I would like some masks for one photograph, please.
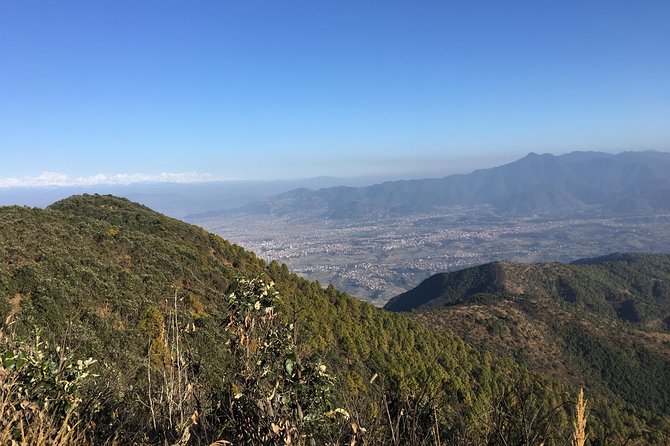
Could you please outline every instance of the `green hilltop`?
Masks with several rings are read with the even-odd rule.
[[[563,444],[570,436],[575,394],[584,383],[593,409],[589,421],[590,444],[662,444],[668,421],[667,406],[659,403],[663,411],[579,379],[568,380],[537,372],[505,352],[485,349],[403,315],[381,310],[330,287],[303,279],[276,262],[269,263],[218,236],[118,197],[81,195],[68,198],[43,209],[0,207],[0,316],[3,323],[1,377],[16,372],[17,389],[38,388],[15,403],[6,386],[1,400],[30,422],[39,409],[77,434],[79,444],[225,444],[360,444],[377,445],[400,444]],[[655,321],[658,313],[640,307],[641,322]],[[87,364],[67,360],[92,357],[91,374],[81,372]],[[19,435],[5,423],[0,426],[0,434]],[[50,348],[38,342],[37,335],[49,342]],[[530,421],[527,410],[537,415]]]
[[[495,262],[448,273],[440,273],[430,277],[415,288],[392,299],[384,308],[393,311],[407,311],[415,309],[439,308],[491,295],[542,298],[565,302],[603,316],[615,318],[632,323],[656,327],[667,331],[670,327],[670,254],[613,254],[592,259],[582,259],[570,264],[552,263],[530,264],[507,262]]]

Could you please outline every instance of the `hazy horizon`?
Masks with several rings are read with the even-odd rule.
[[[56,188],[60,187],[83,188],[94,186],[125,186],[137,184],[188,184],[230,182],[261,182],[294,181],[322,178],[334,178],[344,180],[377,181],[386,181],[446,176],[454,174],[466,174],[478,169],[491,167],[516,160],[519,157],[491,157],[484,159],[480,157],[473,157],[448,160],[433,160],[424,167],[405,171],[390,171],[386,174],[350,175],[337,175],[325,173],[318,175],[312,175],[305,171],[303,176],[288,177],[279,175],[271,177],[229,178],[198,172],[166,172],[155,174],[147,174],[135,172],[115,173],[109,174],[97,173],[87,176],[74,177],[60,172],[44,171],[35,176],[13,177],[0,177],[0,189],[27,188]],[[392,165],[393,161],[381,159],[369,159],[370,164],[382,164]],[[414,164],[419,164],[414,159]],[[409,164],[412,160],[406,160]]]
[[[35,176],[13,177],[0,177],[0,190],[41,189],[54,189],[63,188],[87,190],[93,188],[120,188],[138,185],[190,185],[223,183],[228,184],[287,182],[315,180],[323,178],[341,180],[343,184],[363,185],[389,181],[429,178],[439,178],[455,174],[467,174],[479,169],[492,168],[515,161],[531,153],[543,154],[549,152],[529,152],[517,157],[467,157],[445,161],[444,165],[435,162],[429,168],[375,175],[310,175],[306,171],[304,176],[289,177],[247,178],[223,178],[208,173],[190,172],[177,172],[153,174],[133,173],[96,174],[80,177],[74,177],[58,172],[45,171]],[[656,149],[641,149],[639,150],[626,150],[618,152],[606,151],[592,151],[615,154],[626,152],[638,152]],[[563,153],[548,153],[555,156],[575,152],[589,151],[591,150],[577,150]],[[384,164],[387,160],[379,159],[368,162]],[[655,150],[666,153],[670,151]]]

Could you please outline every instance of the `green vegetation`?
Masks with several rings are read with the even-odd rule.
[[[670,295],[663,284],[670,282],[670,256],[657,254],[615,254],[599,258],[583,260],[570,264],[535,264],[495,263],[433,276],[414,289],[389,302],[387,308],[398,310],[416,309],[411,317],[432,328],[461,337],[467,341],[502,355],[511,355],[535,371],[575,385],[586,384],[599,404],[605,399],[618,408],[598,412],[604,419],[615,420],[623,407],[630,406],[643,419],[662,430],[670,412],[670,334],[665,323],[670,312]]]
[[[613,393],[655,414],[665,414],[670,412],[670,392],[668,388],[670,373],[670,360],[668,356],[655,351],[643,343],[631,340],[620,342],[592,334],[584,330],[580,324],[573,323],[563,326],[563,337],[567,352],[575,361],[582,375],[588,379],[592,387],[600,385],[605,386]]]
[[[480,299],[489,300],[504,297],[544,298],[564,302],[603,316],[614,317],[631,323],[652,325],[667,329],[664,322],[670,315],[670,254],[615,254],[594,259],[587,259],[568,264],[553,263],[537,264],[527,264],[504,262],[496,262],[449,273],[439,273],[427,279],[414,289],[400,295],[390,301],[385,308],[394,311],[409,311],[415,309],[438,308]]]
[[[35,328],[70,358],[94,358],[97,363],[86,363],[94,375],[78,375],[76,389],[77,404],[70,419],[54,418],[54,426],[78,426],[69,430],[86,442],[126,444],[225,444],[308,444],[387,445],[454,444],[458,445],[565,444],[571,437],[575,387],[535,373],[506,356],[494,356],[454,336],[437,332],[403,315],[382,311],[336,290],[292,275],[284,265],[265,262],[243,249],[201,229],[163,216],[126,200],[109,196],[76,196],[57,203],[45,210],[14,207],[0,208],[0,310],[5,329],[22,346],[35,341]],[[667,413],[650,414],[631,403],[587,387],[590,403],[589,444],[647,444],[662,443],[662,425]],[[48,387],[52,401],[68,401],[58,391]],[[490,329],[497,336],[505,335],[495,323]],[[2,352],[16,352],[16,348],[3,343]],[[16,439],[20,433],[14,428],[7,430]]]
[[[59,347],[52,348],[36,334],[32,343],[22,342],[4,332],[0,332],[0,442],[4,444],[57,445],[81,444],[89,442],[93,434],[93,427],[84,414],[96,412],[97,406],[94,400],[82,400],[81,388],[91,376],[91,370],[95,360],[90,358],[85,360],[74,360],[67,350]],[[81,429],[74,428],[81,425]]]

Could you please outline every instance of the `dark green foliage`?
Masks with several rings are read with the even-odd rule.
[[[410,311],[414,309],[438,308],[478,300],[495,299],[500,297],[548,298],[564,302],[576,307],[585,308],[602,316],[617,317],[622,320],[635,323],[660,321],[670,316],[670,254],[616,254],[600,258],[580,260],[571,264],[526,264],[503,262],[496,262],[449,273],[442,273],[432,276],[413,289],[390,300],[384,308],[393,311]]]
[[[467,339],[496,351],[511,355],[531,368],[568,381],[586,383],[591,392],[596,391],[607,398],[596,397],[604,418],[621,416],[619,411],[624,407],[649,422],[653,421],[652,413],[666,420],[670,411],[670,354],[666,321],[670,312],[670,297],[664,284],[670,282],[670,255],[656,254],[614,254],[596,259],[587,259],[569,264],[538,264],[494,263],[433,276],[415,288],[390,301],[386,308],[393,310],[418,309],[414,317],[433,327],[463,336]],[[638,422],[620,430],[632,435],[644,430]],[[485,331],[478,331],[478,325],[485,327]]]
[[[626,401],[657,414],[670,414],[670,394],[668,387],[670,376],[670,358],[635,343],[617,343],[595,337],[587,332],[578,324],[570,324],[563,327],[562,332],[568,352],[574,356],[585,377],[594,377],[589,384],[594,387],[605,385],[612,393],[621,397]]]
[[[504,266],[498,262],[488,264],[465,269],[451,273],[444,273],[436,274],[423,281],[419,286],[390,300],[384,308],[390,311],[410,311],[417,308],[435,308],[460,303],[475,296],[484,294],[489,295],[496,295],[504,292]]]

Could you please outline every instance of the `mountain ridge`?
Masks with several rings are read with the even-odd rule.
[[[296,364],[298,355],[304,363],[314,356],[329,368],[316,370],[335,374],[333,402],[352,402],[351,411],[374,409],[376,392],[383,391],[402,405],[390,409],[395,417],[403,407],[401,388],[410,395],[423,384],[423,389],[453,389],[443,397],[455,407],[461,397],[473,402],[486,397],[489,384],[480,382],[477,377],[508,373],[516,377],[524,371],[506,359],[499,361],[497,370],[492,370],[488,356],[453,337],[440,335],[405,317],[383,311],[336,290],[291,274],[285,266],[259,259],[254,254],[200,228],[166,217],[144,206],[113,196],[74,196],[42,209],[12,206],[0,208],[0,326],[28,339],[36,330],[53,345],[72,345],[67,351],[79,358],[93,357],[100,364],[88,395],[104,395],[101,401],[91,400],[91,406],[102,405],[98,432],[112,436],[120,429],[126,444],[147,444],[145,435],[151,435],[152,444],[176,443],[182,433],[152,428],[152,416],[145,403],[148,391],[162,381],[161,368],[169,367],[169,361],[160,359],[170,331],[163,326],[178,316],[181,329],[180,350],[188,353],[189,376],[201,393],[197,403],[198,425],[212,430],[207,445],[229,433],[231,423],[249,424],[244,416],[253,414],[257,403],[251,400],[248,412],[231,419],[226,409],[240,398],[234,386],[242,386],[233,373],[238,364],[231,355],[230,296],[244,279],[273,283],[279,295],[276,305],[279,327],[290,327],[295,346],[292,350],[279,349],[272,365]],[[379,424],[377,444],[388,444],[390,431],[361,412],[356,419],[370,429]],[[469,416],[455,418],[451,414],[450,429],[467,422]],[[193,424],[193,435],[205,435]],[[341,428],[351,432],[350,421]],[[381,378],[374,383],[373,374]]]
[[[237,209],[189,215],[189,219],[231,214],[272,215],[306,214],[331,219],[355,218],[373,213],[404,215],[457,205],[468,206],[489,205],[498,213],[524,215],[538,213],[545,214],[561,211],[646,212],[670,209],[670,178],[670,153],[649,150],[640,152],[623,152],[615,155],[601,152],[573,152],[559,156],[531,153],[520,159],[497,167],[476,170],[468,174],[455,174],[440,178],[391,181],[365,187],[337,187],[314,190],[304,188],[286,192]]]
[[[651,323],[655,317],[664,322],[670,315],[670,254],[624,253],[615,253],[610,255],[577,260],[568,264],[560,263],[543,263],[531,264],[512,262],[494,262],[447,273],[438,273],[428,278],[416,287],[391,299],[384,308],[391,311],[408,311],[420,309],[431,309],[456,305],[474,299],[479,295],[494,295],[551,299],[581,306],[604,316],[618,318],[631,323]]]

